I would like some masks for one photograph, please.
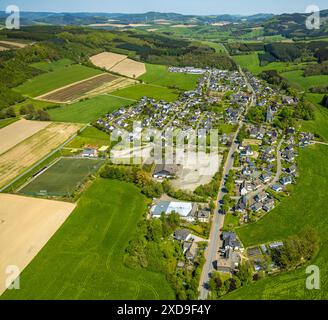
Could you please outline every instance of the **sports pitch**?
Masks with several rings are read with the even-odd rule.
[[[20,190],[19,193],[27,195],[61,196],[69,196],[86,181],[87,177],[91,174],[94,174],[105,161],[101,159],[89,159],[67,158],[62,158],[57,162],[51,166]]]

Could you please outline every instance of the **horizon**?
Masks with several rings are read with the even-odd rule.
[[[39,0],[32,0],[28,2],[21,0],[16,0],[14,4],[18,6],[22,12],[49,13],[59,14],[64,13],[92,13],[115,14],[142,14],[150,12],[165,13],[173,13],[185,15],[208,16],[226,15],[243,16],[247,16],[259,14],[264,14],[305,13],[306,7],[313,4],[318,6],[322,11],[327,9],[326,1],[318,0],[313,3],[307,0],[289,1],[279,0],[262,2],[258,0],[249,0],[247,3],[242,0],[235,0],[233,4],[225,1],[211,0],[203,0],[201,3],[197,0],[188,0],[188,10],[185,9],[186,0],[180,0],[178,4],[173,0],[168,0],[164,3],[145,0],[141,0],[137,3],[132,0],[126,0],[125,4],[113,3],[109,3],[103,0],[94,0],[91,5],[89,1],[82,0],[74,5],[74,1],[66,2],[68,1],[59,0],[54,3],[44,3]],[[4,11],[7,6],[13,4],[11,0],[0,1],[0,11]],[[77,6],[80,9],[76,10]]]

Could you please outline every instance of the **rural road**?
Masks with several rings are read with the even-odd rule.
[[[220,245],[220,236],[221,230],[224,224],[225,215],[218,214],[221,202],[225,194],[224,188],[226,175],[228,175],[234,164],[233,156],[238,147],[238,143],[236,141],[238,135],[243,125],[244,120],[249,108],[255,105],[256,97],[255,93],[248,81],[247,78],[239,66],[239,71],[244,77],[247,83],[249,88],[253,93],[251,100],[243,114],[239,122],[238,128],[233,138],[233,142],[230,148],[224,167],[219,191],[217,199],[217,207],[215,211],[211,229],[208,247],[206,251],[205,256],[206,261],[203,268],[200,280],[200,285],[199,289],[200,293],[199,300],[204,300],[208,297],[209,291],[208,284],[210,276],[215,267],[217,255]]]

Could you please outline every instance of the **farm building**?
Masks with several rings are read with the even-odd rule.
[[[174,212],[178,214],[182,219],[187,221],[192,222],[195,220],[195,215],[197,208],[195,204],[188,202],[176,202],[164,201],[160,201],[158,204],[154,205],[151,209],[151,213],[152,217],[157,218],[159,218],[163,213],[167,215],[168,215]]]
[[[171,179],[176,177],[181,168],[181,166],[173,164],[170,165],[166,164],[160,164],[156,165],[153,175],[154,178],[159,179]]]

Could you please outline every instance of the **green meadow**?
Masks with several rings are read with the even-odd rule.
[[[57,70],[63,68],[67,67],[73,64],[73,63],[74,62],[69,59],[60,59],[60,60],[49,62],[45,61],[31,64],[32,67],[39,69],[43,71],[49,72]]]
[[[36,97],[54,90],[58,89],[62,87],[103,73],[102,71],[81,65],[74,65],[63,68],[60,68],[54,71],[45,73],[37,76],[29,80],[15,89],[19,92],[30,97]]]
[[[1,298],[17,300],[53,299],[60,300],[68,299],[72,300],[85,299],[115,300],[146,299],[175,299],[174,293],[163,274],[148,271],[141,269],[131,269],[124,264],[125,249],[138,231],[137,225],[147,209],[147,200],[134,185],[116,181],[97,179],[83,194],[78,202],[77,207],[62,226],[21,274],[21,290],[6,291]]]
[[[66,122],[83,123],[91,123],[95,121],[100,117],[106,114],[114,111],[122,107],[130,105],[132,101],[122,98],[109,95],[103,95],[74,103],[69,105],[65,105],[58,108],[49,110],[48,112],[52,121]]]
[[[328,299],[328,266],[326,262],[328,258],[328,220],[327,209],[328,171],[327,161],[328,153],[328,146],[322,145],[317,145],[301,150],[298,162],[300,171],[300,176],[297,184],[293,189],[292,195],[288,198],[284,199],[280,205],[258,222],[238,229],[237,232],[245,247],[277,240],[281,240],[300,231],[307,226],[311,226],[318,230],[321,240],[321,248],[318,254],[310,264],[314,264],[320,266],[322,289],[310,291],[305,289],[305,267],[297,270],[265,278],[248,286],[246,286],[226,296],[225,299]]]
[[[129,99],[137,101],[138,100],[145,96],[151,98],[158,100],[164,100],[170,102],[176,101],[179,97],[180,92],[178,90],[165,87],[153,84],[142,84],[130,87],[113,92],[111,95]]]
[[[303,75],[303,71],[301,70],[295,70],[297,71],[293,71],[281,73],[282,76],[288,80],[291,85],[300,90],[307,91],[313,86],[319,86],[326,85],[328,82],[328,75],[320,75],[305,77]]]
[[[160,65],[146,64],[147,73],[139,78],[141,80],[146,83],[151,84],[167,87],[175,87],[182,90],[187,91],[195,89],[199,80],[201,76],[199,75],[184,74],[176,73],[172,73],[168,71],[168,67]]]

